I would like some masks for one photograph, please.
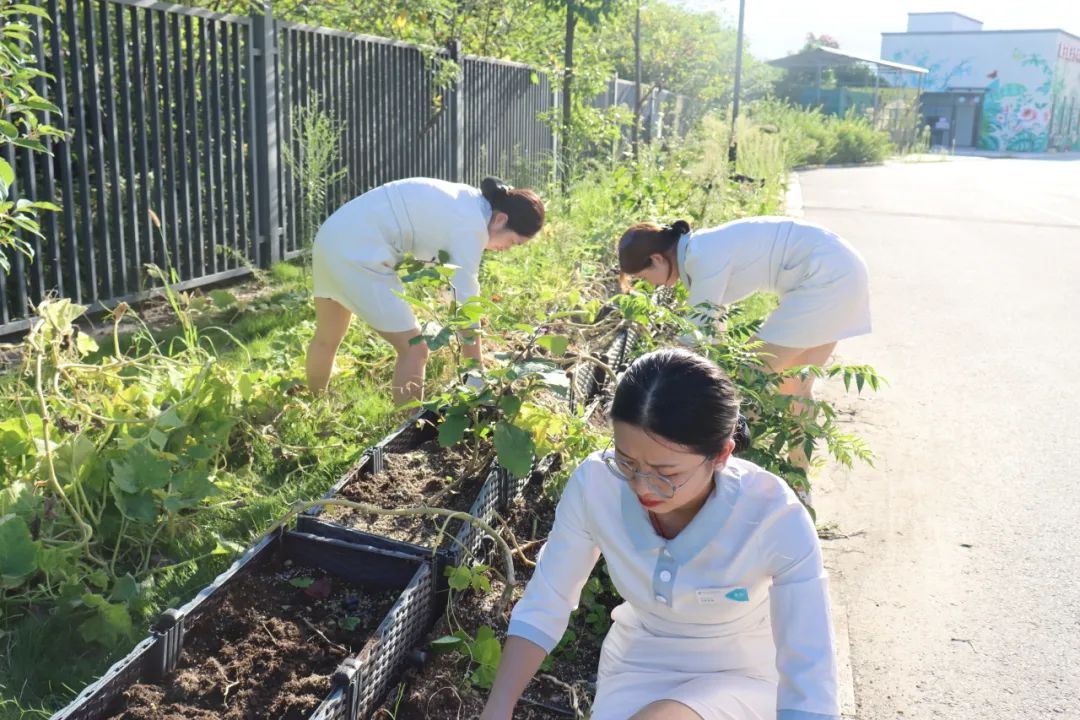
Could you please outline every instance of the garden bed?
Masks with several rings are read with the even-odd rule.
[[[67,720],[167,720],[252,717],[344,719],[365,718],[429,627],[433,616],[434,588],[431,565],[407,553],[371,548],[290,531],[262,541],[187,605],[165,614],[152,636],[55,717]]]
[[[610,582],[599,568],[586,586],[580,608],[570,620],[571,641],[562,643],[549,657],[545,666],[528,686],[514,713],[515,720],[545,720],[575,716],[575,700],[582,717],[587,714],[594,692],[601,642],[608,626],[610,610],[621,601],[610,590]],[[429,718],[477,717],[482,711],[489,691],[469,683],[467,676],[478,668],[466,652],[431,653],[426,666],[409,670],[399,692],[392,692],[374,719],[419,720]],[[511,504],[505,523],[512,534],[525,557],[533,563],[554,519],[556,501],[543,491],[543,478],[535,475]],[[447,615],[427,639],[431,641],[461,629],[471,638],[476,638],[482,627],[490,627],[500,643],[504,643],[508,618],[497,615],[496,602],[503,589],[502,582],[492,579],[490,592],[482,593],[468,591],[455,596]],[[520,598],[534,569],[515,552],[516,585],[513,596],[515,602]]]

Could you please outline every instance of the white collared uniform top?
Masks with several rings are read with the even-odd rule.
[[[849,243],[825,228],[794,218],[765,216],[739,219],[717,227],[692,232],[682,237],[677,245],[677,260],[680,278],[687,287],[691,308],[706,303],[717,306],[729,305],[760,290],[780,294],[780,304],[759,331],[758,336],[765,341],[788,347],[810,348],[869,332],[871,328],[867,269],[864,260]],[[697,314],[693,319],[700,325],[708,319]]]
[[[814,524],[789,487],[779,478],[748,462],[734,457],[716,476],[716,487],[691,523],[671,541],[658,536],[629,484],[613,476],[597,452],[574,472],[559,502],[554,524],[523,597],[514,609],[508,633],[528,639],[550,652],[564,633],[570,615],[599,556],[604,555],[612,581],[625,602],[612,612],[613,623],[601,655],[594,720],[628,717],[648,703],[665,698],[684,702],[705,718],[761,720],[831,720],[838,718],[837,675],[826,575]]]
[[[429,178],[411,178],[387,183],[349,201],[331,215],[318,230],[313,247],[313,277],[316,296],[335,300],[362,317],[377,330],[397,332],[414,328],[416,322],[409,304],[396,295],[402,289],[395,268],[409,252],[420,260],[433,261],[445,250],[451,263],[458,266],[451,279],[456,299],[461,302],[480,294],[478,275],[483,252],[489,240],[488,226],[492,213],[490,204],[476,187]]]

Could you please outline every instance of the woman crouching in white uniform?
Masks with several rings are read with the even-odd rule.
[[[613,583],[625,602],[612,611],[613,623],[602,648],[591,720],[837,720],[837,675],[826,578],[815,528],[806,510],[783,480],[732,454],[739,404],[733,384],[713,363],[687,350],[666,348],[636,359],[618,383],[610,413],[614,435],[611,449],[591,456],[573,473],[557,507],[555,522],[526,591],[513,611],[502,659],[481,720],[509,720],[524,688],[562,636],[596,560],[603,554]]]
[[[864,260],[850,244],[825,228],[789,217],[763,217],[744,218],[713,228],[692,232],[688,223],[680,220],[667,227],[647,222],[631,226],[618,242],[619,267],[625,275],[646,280],[656,286],[673,285],[681,279],[688,290],[690,307],[706,304],[724,306],[762,290],[779,294],[779,304],[758,331],[755,339],[762,342],[757,351],[763,363],[776,372],[804,365],[824,366],[840,340],[871,332],[868,274]],[[812,398],[814,375],[787,378],[778,391],[800,398]],[[692,319],[700,325],[714,320],[708,312],[698,309]],[[805,466],[805,456],[795,452],[792,459]]]
[[[313,246],[313,274],[317,332],[309,348],[306,363],[308,386],[315,393],[327,388],[335,355],[355,313],[395,348],[397,355],[391,395],[397,404],[422,397],[428,349],[424,343],[410,344],[421,332],[409,304],[397,294],[404,289],[395,268],[409,252],[420,260],[435,260],[441,251],[448,253],[451,263],[459,267],[450,280],[458,303],[480,294],[478,275],[483,250],[501,251],[524,243],[542,229],[545,211],[542,200],[531,190],[509,188],[496,178],[485,178],[480,188],[428,178],[414,178],[390,182],[355,198],[334,212],[320,227]],[[463,345],[463,355],[482,362],[479,338]]]

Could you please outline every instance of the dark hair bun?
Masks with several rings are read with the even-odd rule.
[[[740,413],[738,417],[737,424],[733,434],[733,438],[735,442],[734,454],[738,454],[748,450],[751,446],[752,439],[748,421],[746,417]]]
[[[483,197],[489,201],[493,206],[500,205],[506,200],[510,192],[510,187],[499,178],[492,176],[487,176],[482,181],[480,187]]]
[[[671,227],[674,232],[678,233],[679,236],[687,234],[691,232],[691,228],[688,222],[680,219],[671,224]]]

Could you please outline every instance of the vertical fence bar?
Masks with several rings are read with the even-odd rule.
[[[185,50],[182,54],[185,60],[185,93],[184,116],[190,119],[183,145],[186,154],[181,159],[182,167],[187,174],[186,194],[190,211],[185,211],[184,220],[189,232],[187,245],[188,271],[186,277],[193,278],[205,274],[205,247],[203,230],[204,218],[202,210],[201,167],[199,136],[200,117],[197,94],[198,90],[195,64],[201,61],[201,53],[197,51],[194,30],[194,17],[184,15],[184,26]]]
[[[150,118],[150,145],[153,149],[153,158],[158,170],[153,182],[157,205],[156,213],[159,221],[154,229],[154,240],[160,241],[160,253],[152,253],[154,263],[164,270],[172,267],[177,243],[176,238],[176,189],[173,175],[176,165],[173,159],[173,120],[171,83],[168,79],[168,26],[165,15],[148,9],[146,18],[147,26],[147,58],[149,63],[150,85],[150,104],[152,111]],[[170,235],[172,235],[172,253],[170,253]],[[157,24],[157,34],[153,29]],[[153,41],[157,35],[158,43]]]
[[[75,224],[78,229],[77,245],[82,251],[82,269],[85,274],[83,292],[75,299],[85,302],[92,302],[98,298],[97,273],[95,258],[95,247],[91,230],[91,209],[89,193],[90,180],[88,162],[89,153],[87,134],[84,90],[82,73],[83,67],[77,7],[73,4],[67,12],[69,47],[73,97],[69,112],[75,115],[74,141],[77,149],[78,171],[79,216]]]
[[[277,191],[279,142],[277,120],[277,101],[275,77],[277,45],[274,20],[268,4],[262,13],[252,15],[252,51],[251,92],[253,96],[255,124],[256,202],[256,238],[264,253],[261,265],[267,267],[281,260],[280,227],[280,198]]]
[[[213,272],[218,272],[218,252],[227,247],[225,224],[225,182],[223,168],[223,143],[221,109],[220,42],[218,30],[219,26],[224,28],[224,24],[216,21],[207,21],[209,50],[206,54],[209,59],[211,84],[210,88],[211,126],[210,134],[213,139],[212,147],[209,143],[207,149],[210,159],[211,208],[212,230],[212,252],[211,259]],[[221,257],[221,269],[227,267],[226,256]]]
[[[282,80],[280,85],[281,91],[282,140],[283,150],[293,151],[293,129],[295,66],[295,46],[292,29],[284,28],[279,35]],[[283,168],[285,192],[282,198],[282,213],[285,230],[285,241],[287,249],[296,249],[298,241],[298,231],[295,214],[296,199],[295,180],[291,163],[283,155]]]
[[[133,114],[132,91],[133,84],[137,99],[144,91],[141,78],[141,67],[134,67],[138,62],[139,37],[137,19],[137,9],[117,5],[115,9],[117,38],[119,50],[119,84],[123,87],[120,94],[122,127],[127,129],[124,158],[127,181],[127,206],[125,216],[130,229],[131,267],[132,273],[130,281],[125,278],[125,284],[129,293],[137,286],[141,265],[140,223],[138,210],[140,197],[139,192],[145,192],[147,180],[144,167],[141,171],[136,165],[136,150],[142,148],[138,138],[145,138],[145,125],[141,111]],[[130,35],[126,27],[125,18],[129,13],[132,20]],[[136,53],[129,63],[129,40]]]
[[[253,26],[246,24],[242,55],[239,28],[234,37],[235,73],[234,98],[237,110],[237,157],[239,168],[239,218],[244,247],[245,258],[261,268],[261,249],[254,233],[254,210],[249,212],[249,205],[253,208],[255,200],[255,180],[252,150],[246,146],[255,137],[255,116],[252,99],[253,37]]]
[[[192,262],[190,228],[191,211],[188,172],[188,165],[185,161],[185,154],[187,150],[187,140],[186,95],[183,66],[184,52],[181,29],[181,16],[174,14],[169,16],[172,44],[173,104],[175,139],[173,157],[174,163],[170,177],[173,188],[174,212],[171,219],[173,245],[171,262],[181,277],[190,270]],[[185,249],[187,253],[187,270],[182,264]]]
[[[99,257],[102,271],[102,283],[98,290],[97,300],[114,296],[113,257],[108,210],[108,195],[104,156],[106,151],[98,77],[97,42],[93,9],[94,0],[84,0],[84,17],[88,55],[87,60],[87,68],[90,74],[88,85],[89,95],[89,108],[91,116],[94,167],[97,217],[95,242],[99,242],[102,251]]]
[[[463,73],[459,73],[448,92],[451,144],[451,156],[450,179],[455,182],[465,182],[464,152],[465,140],[465,103],[467,99],[464,95]],[[465,62],[461,50],[460,40],[452,40],[449,46],[450,59],[460,65]]]
[[[99,15],[101,25],[104,85],[107,114],[104,127],[105,137],[101,138],[103,152],[108,146],[110,169],[108,178],[110,182],[109,195],[112,224],[103,223],[106,233],[113,233],[115,256],[109,259],[109,266],[116,271],[116,284],[103,300],[129,292],[128,279],[127,253],[125,245],[125,218],[121,185],[121,171],[117,129],[116,94],[114,87],[114,66],[110,27],[109,2],[100,0]],[[118,44],[123,47],[125,40],[122,31],[117,31]],[[117,14],[122,17],[122,7],[116,6]],[[129,191],[134,176],[128,175]],[[125,77],[123,84],[128,85]]]
[[[68,72],[63,57],[63,27],[58,0],[49,0],[48,6],[50,37],[50,70],[55,79],[56,99],[55,103],[61,112],[55,124],[66,134],[66,139],[57,142],[54,147],[56,162],[59,167],[63,228],[65,239],[62,261],[60,249],[55,250],[58,263],[57,276],[57,289],[61,296],[68,297],[78,301],[82,295],[74,206],[75,200],[72,177],[70,132],[71,128],[67,89]],[[58,231],[54,239],[60,244],[60,237]],[[39,80],[44,84],[44,77]]]
[[[14,317],[25,317],[28,313],[28,306],[26,292],[26,270],[24,256],[20,250],[13,250],[6,253],[12,267],[10,276],[0,271],[0,303],[3,307],[3,314],[0,321],[5,323],[12,319],[12,312],[9,308],[8,290],[6,286],[9,276],[12,281],[12,291],[14,295]],[[11,144],[6,144],[4,155],[9,166],[14,170],[17,166],[15,146]],[[17,192],[22,192],[17,179],[8,189],[7,197],[0,198],[4,200],[14,200],[17,196]],[[26,234],[23,230],[18,233],[25,239]],[[29,154],[27,150],[20,154]]]
[[[212,50],[208,36],[208,27],[213,21],[202,17],[198,22],[198,42],[199,86],[202,109],[201,117],[202,133],[202,147],[197,159],[196,173],[206,179],[202,194],[205,202],[205,219],[200,221],[200,230],[202,237],[199,247],[206,248],[202,261],[202,274],[217,273],[216,190],[219,184],[213,170],[215,157],[220,155],[214,151],[213,138],[217,136],[211,134],[213,97],[210,88],[209,65],[212,59]]]
[[[233,79],[235,75],[232,68],[239,58],[231,52],[231,39],[239,32],[239,28],[229,23],[222,25],[222,59],[221,66],[225,86],[223,95],[224,147],[225,179],[224,188],[226,200],[223,206],[224,244],[233,251],[224,263],[225,267],[231,269],[238,266],[241,250],[236,218],[237,198],[237,169],[234,152],[235,136],[234,122],[239,120],[238,125],[242,125],[242,121],[239,117],[240,109],[233,106],[234,86]]]

